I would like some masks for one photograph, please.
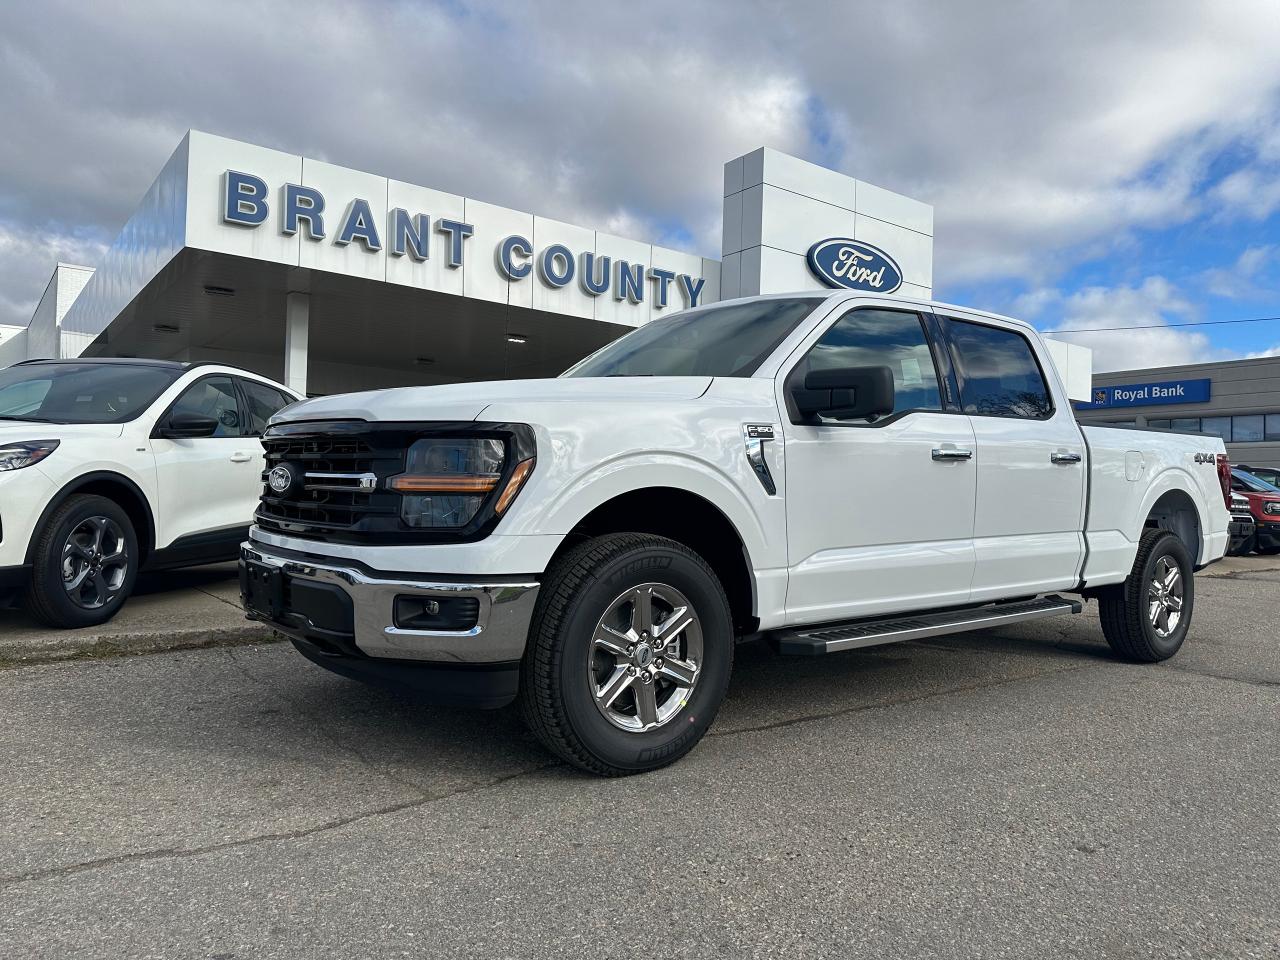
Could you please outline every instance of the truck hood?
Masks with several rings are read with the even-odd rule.
[[[344,419],[375,421],[454,421],[479,419],[485,408],[495,403],[556,402],[591,404],[610,402],[631,402],[646,404],[666,400],[691,400],[702,396],[710,386],[712,377],[671,377],[562,378],[474,382],[421,387],[398,388],[339,395],[311,400],[290,406],[272,419],[270,423]]]

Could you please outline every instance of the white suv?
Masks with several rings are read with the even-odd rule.
[[[35,617],[52,626],[81,627],[105,622],[117,612],[133,588],[139,570],[183,566],[233,559],[250,523],[261,489],[263,450],[259,438],[270,416],[301,397],[269,379],[227,365],[132,359],[31,360],[0,370],[0,606],[21,599]]]

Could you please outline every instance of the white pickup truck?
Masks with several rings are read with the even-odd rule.
[[[1222,558],[1228,541],[1229,469],[1220,439],[1158,431],[1079,426],[1038,333],[1022,322],[937,303],[844,292],[731,300],[657,320],[610,344],[557,379],[460,384],[352,394],[303,402],[275,417],[266,434],[265,491],[240,562],[247,613],[289,636],[307,658],[341,675],[410,684],[444,701],[499,707],[519,697],[527,722],[551,751],[585,770],[612,776],[652,769],[678,759],[703,737],[725,696],[736,640],[764,636],[785,653],[810,655],[1079,612],[1082,604],[1059,590],[1098,600],[1104,636],[1124,659],[1153,662],[1173,656],[1185,639],[1193,612],[1193,571]]]

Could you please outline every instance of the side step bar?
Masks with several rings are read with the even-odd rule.
[[[899,616],[859,621],[841,625],[803,629],[778,635],[779,653],[793,655],[817,655],[900,641],[945,635],[979,629],[984,629],[1051,616],[1080,613],[1083,605],[1078,601],[1055,595],[1031,600],[908,616]]]

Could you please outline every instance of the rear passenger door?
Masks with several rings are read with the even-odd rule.
[[[1077,583],[1083,552],[1083,517],[1087,467],[1081,433],[1069,406],[1056,403],[1046,372],[1052,370],[1051,361],[1013,324],[951,316],[941,318],[949,344],[963,408],[972,426],[976,445],[977,505],[974,523],[975,569],[971,599],[976,602],[1070,588]]]

